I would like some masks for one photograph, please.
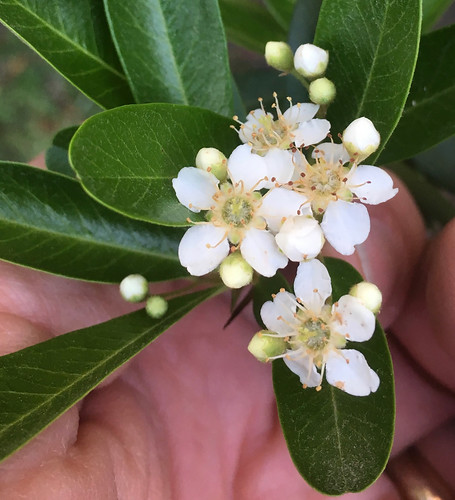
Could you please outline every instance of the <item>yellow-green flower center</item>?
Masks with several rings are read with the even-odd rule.
[[[234,227],[239,228],[249,224],[253,217],[254,209],[252,205],[245,197],[236,195],[226,200],[222,208],[221,214],[225,223]]]

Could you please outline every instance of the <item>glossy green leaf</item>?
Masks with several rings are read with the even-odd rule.
[[[265,3],[268,9],[280,25],[286,30],[288,30],[291,21],[295,6],[298,0],[265,0]]]
[[[131,217],[165,225],[183,226],[188,225],[186,218],[197,220],[197,215],[179,204],[172,186],[172,178],[176,177],[181,168],[194,165],[197,152],[201,147],[216,147],[228,156],[239,142],[236,132],[230,129],[231,121],[208,110],[170,104],[144,104],[127,106],[95,115],[86,121],[76,133],[70,146],[70,161],[88,192],[102,203]]]
[[[453,0],[422,0],[422,30],[424,33],[430,30],[436,22],[453,2]]]
[[[286,41],[287,36],[287,32],[263,6],[244,0],[219,0],[220,9],[227,36],[229,41],[253,51],[264,54],[265,44],[269,41]]]
[[[75,177],[75,173],[70,164],[68,155],[69,145],[71,140],[78,128],[78,126],[73,126],[61,130],[54,136],[51,147],[46,152],[45,160],[46,162],[46,166],[49,170],[63,174],[71,177]]]
[[[137,102],[166,102],[184,104],[202,107],[226,115],[232,115],[232,94],[226,42],[217,0],[172,0],[138,0],[131,2],[120,0],[104,0],[108,19],[116,46],[134,95]]]
[[[422,37],[420,51],[414,78],[402,117],[387,145],[380,157],[380,162],[385,163],[411,157],[437,144],[447,138],[455,134],[455,25],[436,31]],[[439,168],[435,163],[434,168]]]
[[[361,491],[373,483],[383,470],[388,459],[393,437],[395,409],[393,375],[391,360],[383,330],[378,323],[371,341],[360,343],[349,343],[348,347],[352,347],[364,354],[370,366],[379,376],[381,381],[377,392],[365,397],[352,396],[323,381],[321,391],[302,388],[298,376],[291,372],[281,360],[273,362],[273,374],[279,417],[291,456],[299,472],[312,487],[328,495],[337,495],[347,492]],[[349,264],[337,259],[326,259],[325,264],[331,274],[334,300],[347,293],[352,285],[363,279]]]
[[[87,394],[111,373],[134,356],[200,303],[214,295],[218,290],[213,288],[170,300],[168,311],[162,319],[153,320],[142,310],[103,323],[66,334],[0,358],[0,398],[1,410],[0,433],[0,459],[4,459],[26,443],[64,412]]]
[[[332,124],[331,130],[334,135],[341,133],[353,119],[364,116],[372,120],[381,135],[381,149],[385,145],[400,117],[407,97],[413,74],[416,61],[420,36],[421,0],[365,0],[361,2],[357,0],[324,0],[321,9],[315,39],[316,44],[330,51],[330,60],[326,76],[333,81],[337,88],[337,96],[327,115]],[[373,163],[379,152],[367,160]]]
[[[165,228],[126,218],[101,206],[86,194],[78,182],[62,175],[20,164],[0,162],[0,259],[56,274],[84,280],[104,282],[117,282],[130,273],[141,273],[152,281],[162,281],[188,275],[178,261],[177,250],[182,234],[181,230]]]
[[[92,100],[104,108],[109,108],[134,102],[125,76],[122,71],[110,35],[102,3],[98,0],[79,0],[75,1],[61,0],[0,0],[0,20],[27,43],[68,80]]]

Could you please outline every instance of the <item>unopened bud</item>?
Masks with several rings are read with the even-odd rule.
[[[121,281],[120,286],[120,292],[124,300],[131,302],[139,302],[143,301],[146,297],[148,293],[148,283],[146,279],[142,276],[138,274],[133,274],[126,277]]]
[[[376,151],[380,143],[380,135],[371,121],[364,116],[353,121],[345,130],[342,137],[343,143],[345,148],[351,156],[360,161],[360,160],[364,159]]]
[[[226,258],[223,261],[220,266],[220,276],[223,282],[227,287],[236,289],[247,285],[252,282],[253,274],[253,269],[243,258],[239,252],[234,252]]]
[[[374,284],[369,282],[360,282],[351,288],[349,294],[359,299],[363,305],[374,313],[378,313],[381,307],[382,301],[382,296],[381,292],[378,287]]]
[[[155,295],[157,296],[152,296],[147,300],[146,305],[146,311],[149,316],[155,319],[159,319],[164,316],[168,309],[168,303],[163,297]]]
[[[227,175],[227,160],[224,154],[220,151],[214,148],[201,148],[197,154],[196,159],[196,167],[211,173],[221,181],[225,180]]]
[[[249,352],[261,362],[266,362],[269,358],[283,354],[286,350],[286,341],[282,338],[273,336],[273,337],[268,335],[277,335],[272,332],[267,330],[262,330],[254,335],[249,344],[248,347]]]
[[[306,78],[311,80],[323,76],[327,68],[329,57],[328,51],[322,49],[312,44],[308,44],[300,45],[296,51],[294,57],[294,66],[297,71]]]
[[[319,78],[311,82],[309,86],[309,96],[311,101],[316,104],[323,105],[327,105],[331,103],[335,99],[336,93],[336,88],[333,82],[327,78],[323,77],[324,78]]]
[[[286,72],[286,73],[291,72],[294,68],[294,64],[293,62],[294,58],[293,53],[290,47],[287,43],[283,42],[278,42],[270,41],[266,43],[265,52],[265,58],[268,65],[279,71]]]

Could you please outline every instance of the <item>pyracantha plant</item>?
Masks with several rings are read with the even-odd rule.
[[[393,436],[394,418],[393,374],[387,344],[378,320],[382,293],[342,259],[354,254],[370,235],[369,207],[388,202],[398,193],[392,177],[380,165],[414,155],[445,138],[443,127],[435,124],[430,140],[422,135],[419,87],[425,84],[429,95],[437,75],[426,82],[425,68],[437,50],[454,33],[452,28],[426,42],[414,76],[420,39],[421,7],[419,0],[324,0],[320,2],[264,2],[269,6],[223,0],[141,2],[58,0],[41,2],[0,0],[0,19],[77,88],[104,109],[80,125],[59,132],[47,154],[47,169],[39,170],[25,165],[2,162],[0,181],[2,194],[0,259],[80,280],[119,284],[124,300],[145,305],[143,309],[82,330],[72,332],[2,358],[2,417],[0,439],[3,459],[19,448],[115,370],[202,302],[220,293],[232,294],[232,307],[219,322],[235,322],[251,302],[260,326],[249,333],[243,347],[251,362],[273,363],[273,382],[281,425],[295,466],[311,486],[330,495],[361,490],[376,480],[387,462]],[[229,68],[225,29],[232,42],[263,54],[247,69],[233,59]],[[182,279],[166,293],[150,292],[150,283]],[[341,259],[323,257],[329,246]],[[185,366],[191,380],[192,359]],[[297,4],[293,17],[288,9]]]

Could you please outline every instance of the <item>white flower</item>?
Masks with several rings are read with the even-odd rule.
[[[330,276],[324,265],[317,260],[300,263],[294,285],[295,295],[282,290],[274,296],[273,301],[266,302],[261,309],[261,317],[267,328],[275,333],[269,336],[283,338],[288,342],[288,351],[268,359],[282,358],[288,367],[299,376],[304,388],[313,387],[320,391],[324,372],[328,383],[352,395],[365,396],[376,391],[379,385],[379,377],[368,365],[363,355],[355,349],[345,349],[347,341],[363,342],[370,339],[375,329],[375,315],[355,297],[347,294],[331,305],[325,303],[332,293]]]
[[[328,52],[315,45],[307,43],[299,46],[294,55],[294,65],[297,71],[305,77],[311,79],[321,77],[325,72],[328,64],[329,56]]]
[[[236,148],[230,156],[227,167],[229,182],[220,184],[218,179],[209,172],[191,167],[184,167],[173,181],[173,186],[180,202],[195,213],[207,209],[207,222],[198,222],[185,233],[179,246],[179,255],[180,261],[192,275],[200,276],[209,273],[219,266],[231,251],[239,251],[247,263],[260,274],[270,277],[287,264],[287,259],[277,246],[274,236],[267,228],[267,223],[271,227],[278,229],[283,220],[299,213],[299,208],[302,203],[301,195],[285,189],[275,188],[262,197],[259,191],[267,180],[267,163],[265,158],[252,153],[249,145],[243,145]]]
[[[350,155],[357,158],[355,159],[360,162],[378,149],[380,142],[380,135],[371,121],[367,117],[362,117],[355,120],[344,130],[342,138],[344,146]]]
[[[291,178],[294,170],[293,155],[288,149],[316,144],[323,140],[329,132],[330,124],[327,120],[313,118],[319,109],[318,105],[307,103],[293,105],[289,97],[290,106],[283,114],[280,109],[276,93],[274,93],[275,103],[272,107],[276,109],[277,119],[270,113],[266,113],[262,104],[262,98],[259,99],[261,107],[250,112],[247,117],[245,123],[240,122],[235,115],[234,119],[241,125],[238,131],[241,141],[252,146],[252,152],[265,157],[269,166],[268,175],[270,183],[265,186],[271,188],[275,182],[282,184],[288,182]]]
[[[355,246],[366,240],[370,230],[370,221],[367,209],[362,204],[370,204],[375,205],[393,198],[399,189],[393,187],[393,179],[383,170],[375,166],[354,164],[345,165],[349,160],[349,155],[342,144],[325,143],[318,146],[313,153],[316,163],[310,164],[302,153],[297,157],[296,168],[292,181],[288,183],[287,188],[295,191],[306,199],[306,206],[310,206],[314,217],[321,219],[321,227],[327,240],[340,254],[349,255],[355,251]]]

